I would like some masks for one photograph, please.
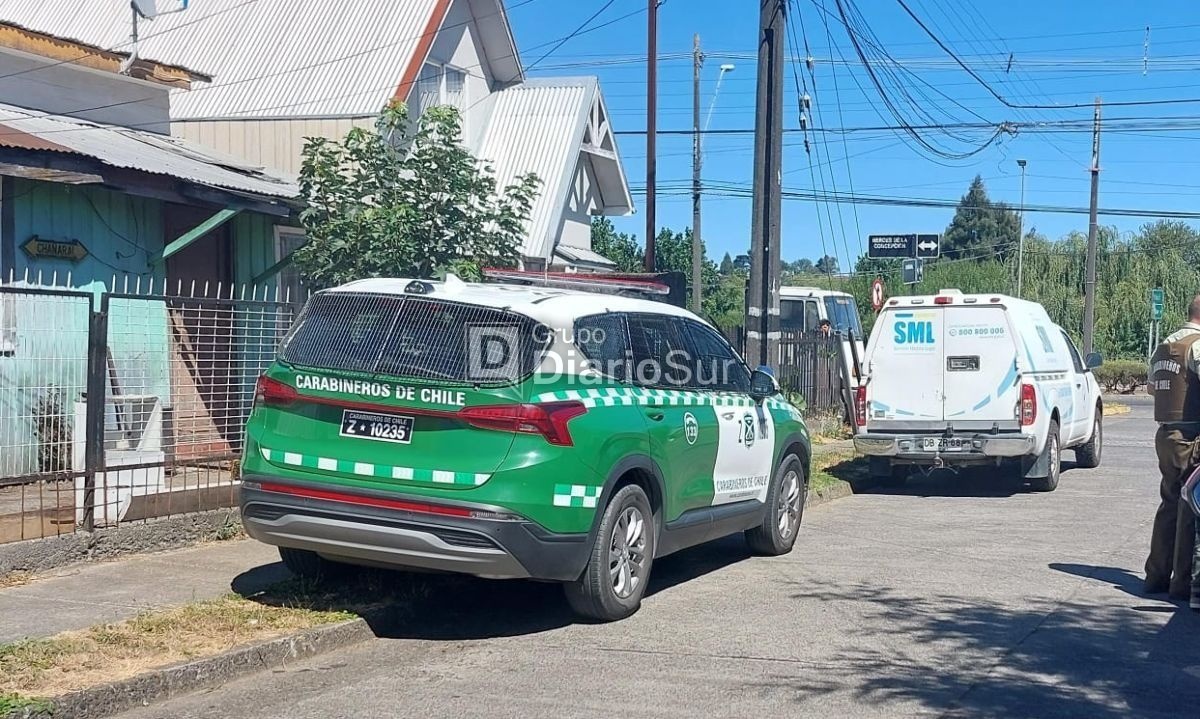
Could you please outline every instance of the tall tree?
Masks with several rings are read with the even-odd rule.
[[[732,274],[734,270],[734,266],[732,258],[728,251],[724,255],[719,267],[719,270],[722,275],[728,275]]]
[[[832,256],[826,255],[817,260],[815,264],[815,269],[822,274],[831,275],[836,274],[840,271],[838,258]]]
[[[974,259],[982,261],[1006,256],[1014,251],[1019,240],[1020,226],[1019,215],[1003,203],[991,202],[981,177],[977,175],[972,182],[966,194],[961,198],[953,218],[943,236],[941,255],[949,259]]]
[[[636,238],[629,234],[617,232],[612,222],[606,217],[595,217],[592,222],[591,233],[592,250],[615,262],[617,271],[629,273],[644,272],[644,253]]]
[[[312,287],[328,287],[356,279],[383,276],[429,278],[450,270],[470,279],[482,279],[483,266],[515,266],[527,219],[539,182],[535,175],[520,176],[515,183],[500,190],[491,168],[483,165],[460,144],[461,120],[456,108],[432,107],[415,123],[410,123],[405,105],[395,102],[383,110],[373,129],[354,128],[340,141],[312,137],[305,144],[299,185],[306,207],[299,216],[310,241],[293,255],[297,268]]]

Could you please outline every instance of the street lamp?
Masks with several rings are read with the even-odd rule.
[[[702,153],[702,139],[710,124],[724,76],[735,69],[733,64],[724,64],[720,66],[720,71],[702,133],[700,125],[700,71],[703,57],[700,51],[698,34],[696,40],[694,78],[694,106],[693,110],[694,126],[693,163],[692,283],[692,309],[699,314],[701,309],[702,249],[701,224],[701,199],[702,191],[701,170],[703,162]]]
[[[1019,222],[1018,278],[1017,291],[1017,297],[1021,299],[1023,288],[1023,253],[1025,236],[1023,223],[1025,207],[1025,183],[1027,160],[1018,158],[1017,163],[1021,171],[1021,192]]]
[[[716,85],[714,89],[714,94],[710,103],[705,122],[704,131],[707,132],[711,123],[713,114],[717,101],[722,83],[724,78],[727,73],[731,72],[735,69],[735,65],[731,64],[724,64],[720,66],[720,70]]]

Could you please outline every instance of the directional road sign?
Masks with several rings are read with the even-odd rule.
[[[923,272],[922,261],[918,259],[907,259],[903,261],[902,272],[903,283],[907,285],[918,284],[923,278]]]
[[[916,250],[917,236],[913,234],[901,234],[897,235],[869,235],[868,258],[887,259],[912,258],[916,256]]]
[[[895,234],[891,235],[869,235],[868,257],[878,259],[936,259],[940,253],[940,235],[934,234]]]
[[[1155,288],[1151,290],[1151,305],[1152,321],[1161,321],[1163,316],[1165,300],[1163,288]]]
[[[933,259],[938,257],[940,253],[940,235],[934,234],[920,234],[916,236],[916,247],[915,258],[920,259]]]

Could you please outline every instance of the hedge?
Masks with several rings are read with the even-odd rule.
[[[1132,394],[1137,388],[1146,384],[1148,367],[1144,362],[1124,360],[1106,361],[1102,366],[1095,369],[1094,373],[1098,382],[1105,391],[1127,394]]]

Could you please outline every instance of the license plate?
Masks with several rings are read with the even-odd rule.
[[[346,437],[352,437],[380,441],[408,444],[411,440],[414,419],[410,416],[403,416],[344,410],[342,417],[340,435]]]
[[[958,438],[927,437],[922,439],[922,450],[929,452],[947,452],[962,451],[970,446],[969,441]]]

